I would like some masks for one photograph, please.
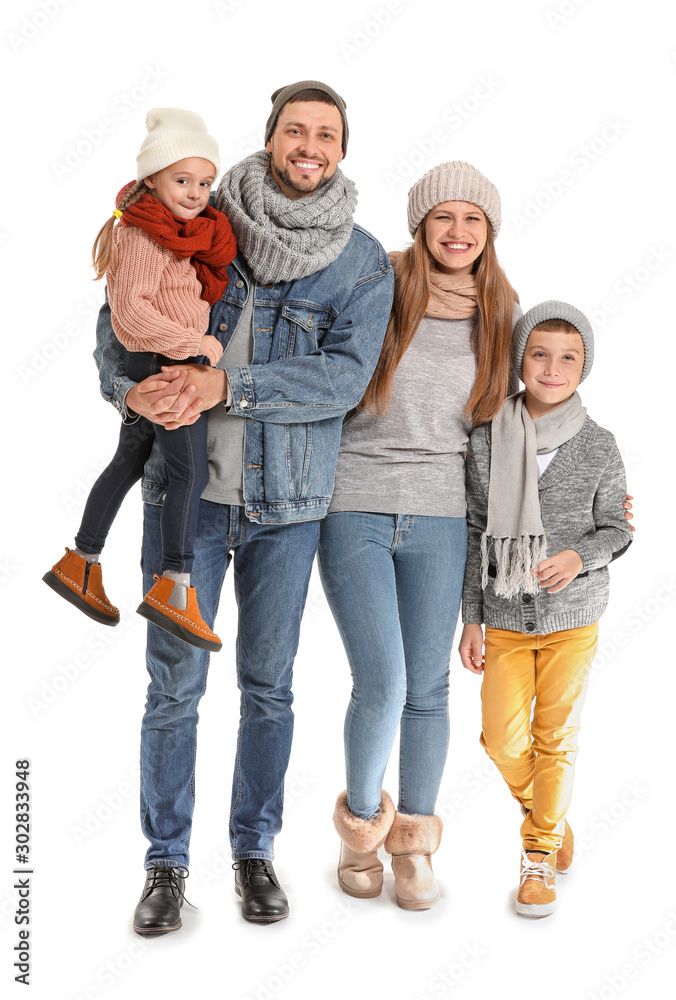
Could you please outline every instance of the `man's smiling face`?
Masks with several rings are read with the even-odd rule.
[[[273,133],[265,148],[271,153],[271,173],[283,193],[293,201],[315,191],[333,178],[338,164],[343,157],[342,146],[342,120],[340,112],[336,106],[316,101],[287,102],[281,110]]]

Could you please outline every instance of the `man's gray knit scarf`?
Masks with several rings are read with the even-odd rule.
[[[333,262],[345,247],[352,233],[357,194],[356,186],[338,169],[330,182],[309,195],[293,200],[284,195],[270,174],[270,153],[260,150],[233,166],[222,178],[216,194],[216,206],[228,216],[239,249],[259,283],[268,284],[296,280],[321,270]]]
[[[486,587],[488,580],[488,547],[490,539],[494,543],[497,567],[494,589],[496,594],[510,598],[522,592],[536,593],[539,588],[536,576],[531,572],[547,556],[546,539],[540,513],[538,486],[537,454],[545,454],[555,449],[579,432],[586,418],[586,409],[582,406],[580,397],[576,391],[564,404],[546,415],[533,420],[526,409],[524,392],[509,397],[492,423],[491,458],[487,526],[481,541],[482,563],[482,587]]]

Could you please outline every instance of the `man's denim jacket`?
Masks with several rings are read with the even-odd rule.
[[[336,260],[324,269],[296,281],[256,287],[253,321],[254,347],[252,365],[225,369],[234,397],[230,413],[232,419],[245,419],[243,487],[247,517],[258,522],[279,523],[323,518],[332,494],[343,416],[361,400],[377,363],[390,311],[393,293],[393,272],[384,249],[370,234],[356,224],[348,243]],[[139,418],[127,411],[124,399],[134,382],[124,374],[122,346],[113,333],[108,301],[100,309],[95,357],[99,370],[102,395],[116,406],[126,423]],[[222,299],[211,309],[209,330],[226,348],[247,300],[249,280],[239,254],[228,268],[229,283]],[[156,443],[143,476],[143,500],[161,504],[167,487],[164,463]]]

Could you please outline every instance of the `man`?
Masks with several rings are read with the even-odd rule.
[[[171,428],[207,409],[210,479],[202,498],[192,578],[205,622],[212,628],[225,571],[233,559],[238,608],[237,671],[241,708],[230,817],[230,836],[243,917],[266,924],[288,916],[288,903],[272,866],[274,836],[281,828],[284,779],[292,741],[292,668],[319,530],[331,497],[343,415],[362,397],[377,361],[391,306],[394,276],[381,244],[352,221],[357,191],[337,167],[347,150],[348,130],[344,101],[328,85],[304,80],[276,91],[266,129],[266,148],[234,166],[222,179],[214,201],[229,217],[240,251],[230,267],[227,291],[211,312],[210,330],[225,346],[218,368],[181,366],[136,385],[124,376],[106,305],[100,312],[97,354],[103,392],[130,422],[140,415]],[[197,706],[205,687],[209,655],[150,624],[148,631],[149,684],[141,747],[141,814],[143,831],[150,844],[146,857],[147,882],[135,913],[134,928],[139,934],[159,934],[179,928],[193,807]],[[165,485],[161,462],[154,453],[146,467],[143,566],[146,590],[161,561],[160,506]]]

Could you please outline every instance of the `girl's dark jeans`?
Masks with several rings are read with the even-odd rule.
[[[102,551],[109,530],[128,491],[142,477],[144,466],[156,437],[165,462],[168,480],[161,518],[162,544],[162,565],[157,571],[191,572],[194,556],[194,542],[200,496],[208,483],[207,442],[206,418],[202,417],[194,424],[170,431],[141,417],[135,424],[122,424],[117,450],[113,459],[94,485],[89,495],[80,527],[74,543],[85,553],[98,554]],[[170,365],[178,362],[160,354],[125,351],[125,369],[127,376],[137,382],[159,372],[162,365]],[[186,359],[188,364],[196,359]]]

